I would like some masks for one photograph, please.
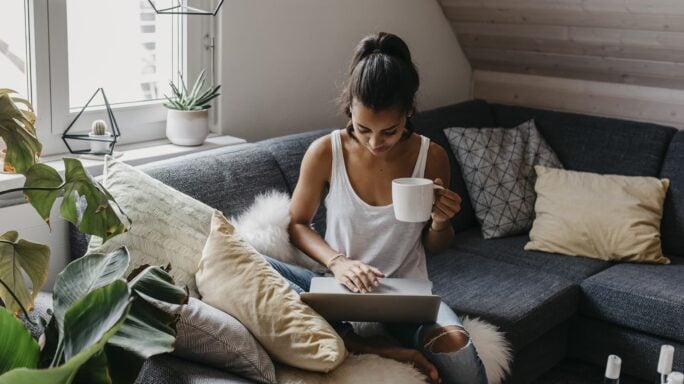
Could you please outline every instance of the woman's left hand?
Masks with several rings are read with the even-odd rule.
[[[432,225],[433,229],[438,230],[444,229],[448,224],[449,221],[460,211],[462,199],[458,194],[446,188],[442,189],[435,189],[435,203],[431,214],[432,220]],[[433,181],[437,185],[444,187],[443,179],[437,178]]]

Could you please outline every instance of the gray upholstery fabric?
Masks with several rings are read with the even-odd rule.
[[[512,362],[510,379],[506,380],[506,384],[528,384],[533,382],[537,378],[557,364],[564,358],[566,351],[566,344],[570,321],[568,320],[556,326],[523,348],[515,351],[515,356]]]
[[[498,126],[512,127],[530,119],[534,118],[537,128],[556,154],[566,169],[604,174],[613,174],[635,176],[658,176],[668,144],[676,130],[675,128],[646,123],[527,108],[492,104]]]
[[[433,292],[437,295],[460,315],[465,314],[482,317],[501,327],[515,348],[520,349],[560,323],[566,320],[576,311],[579,294],[579,287],[571,282],[560,277],[467,253],[449,250],[437,255],[431,255],[428,259],[428,270],[430,278],[433,282]]]
[[[229,147],[163,161],[151,163],[140,167],[142,171],[170,186],[206,204],[223,212],[227,217],[236,216],[249,207],[257,194],[272,190],[287,192],[287,185],[273,156],[267,150],[252,144]]]
[[[205,365],[199,364],[169,355],[159,355],[146,360],[134,384],[250,384],[254,382],[226,372]]]
[[[474,100],[417,113],[411,120],[415,130],[441,146],[446,150],[449,158],[451,174],[451,184],[450,189],[459,194],[462,198],[461,212],[451,221],[456,232],[467,229],[477,224],[474,212],[462,175],[460,167],[451,149],[443,130],[449,127],[487,127],[496,126],[493,111],[487,102],[480,100]]]
[[[582,314],[606,320],[619,325],[684,342],[684,258],[673,257],[671,265],[622,264],[614,266],[587,279],[581,284],[583,293],[580,308]]]
[[[577,283],[592,275],[598,273],[614,264],[605,261],[584,257],[575,257],[536,251],[525,251],[524,246],[529,240],[529,236],[525,235],[496,239],[484,240],[478,228],[474,228],[455,235],[452,248],[456,251],[475,254],[482,257],[529,268],[538,271],[559,276]]]
[[[592,363],[605,368],[607,356],[614,353],[622,358],[622,372],[646,380],[651,383],[655,383],[655,378],[660,376],[656,370],[659,357],[660,347],[664,344],[674,345],[675,351],[675,357],[673,363],[673,370],[683,372],[684,366],[684,343],[656,337],[648,334],[624,328],[595,319],[580,316],[573,319],[568,337],[568,356],[580,360]]]
[[[331,132],[333,129],[323,129],[315,131],[296,134],[265,140],[258,143],[258,145],[268,150],[276,160],[284,176],[290,194],[293,192],[299,178],[301,162],[306,151],[312,142],[318,138]],[[325,222],[326,212],[325,205],[322,203],[319,208],[312,222],[314,229],[323,237],[326,229]],[[321,198],[321,202],[327,193],[327,189]]]
[[[183,358],[212,366],[261,383],[276,383],[275,368],[268,354],[245,326],[232,316],[197,299],[191,297],[187,304],[180,307],[180,317],[177,326],[177,333],[174,354]]]
[[[514,128],[466,128],[460,127],[448,128],[444,130],[451,147],[459,162],[468,191],[472,203],[484,237],[488,239],[514,235],[529,232],[534,220],[534,206],[536,199],[535,189],[536,175],[533,166],[540,165],[555,168],[563,168],[553,151],[544,140],[536,129],[532,119]]]
[[[662,237],[662,245],[665,253],[684,257],[684,131],[679,131],[673,138],[668,149],[660,175],[661,178],[670,178],[670,184],[664,207],[663,218],[661,229]]]
[[[30,322],[24,321],[24,323],[31,334],[36,341],[44,332],[43,322],[47,323],[52,317],[48,314],[48,310],[52,310],[53,305],[52,294],[50,293],[40,291],[34,302],[34,310],[29,312],[29,318],[36,324],[31,324]],[[23,314],[20,319],[24,320]]]

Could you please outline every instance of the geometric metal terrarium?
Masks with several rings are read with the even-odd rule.
[[[114,147],[117,142],[120,135],[119,127],[105,93],[102,88],[98,88],[85,105],[69,125],[62,135],[62,139],[67,147],[70,153],[75,154],[98,154],[96,155],[106,154],[113,155]],[[111,135],[107,137],[94,137],[87,133],[70,133],[75,123],[91,103],[99,92],[102,96],[106,108],[108,121],[112,131]],[[92,142],[107,143],[102,151],[93,152],[92,147],[88,149],[73,149],[70,143],[71,140]]]
[[[157,14],[167,14],[190,15],[196,15],[215,16],[223,4],[224,0],[215,0],[216,5],[208,4],[203,4],[211,2],[207,0],[203,1],[196,1],[193,3],[202,3],[195,6],[190,4],[190,0],[168,0],[164,1],[160,0],[147,0]]]

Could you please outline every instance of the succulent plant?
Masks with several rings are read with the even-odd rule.
[[[189,92],[182,75],[179,72],[180,82],[180,88],[170,82],[170,86],[173,93],[173,97],[165,96],[168,102],[164,104],[167,108],[178,110],[190,111],[206,109],[210,107],[209,102],[219,95],[218,91],[221,85],[214,86],[210,86],[202,92],[206,79],[204,70],[203,69]]]
[[[92,122],[91,130],[91,134],[93,135],[97,135],[101,136],[106,134],[107,132],[107,123],[103,120],[96,120]]]

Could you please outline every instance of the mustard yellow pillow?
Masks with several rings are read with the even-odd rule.
[[[211,223],[211,231],[203,251],[196,277],[197,286],[203,301],[216,308],[220,309],[238,319],[255,337],[275,360],[294,367],[312,371],[325,372],[331,371],[343,362],[346,356],[346,351],[343,341],[333,328],[319,315],[312,309],[301,301],[299,295],[291,289],[287,283],[263,258],[260,254],[238,236],[234,234],[234,228],[220,212],[214,211]]]
[[[664,201],[670,180],[657,178],[594,174],[535,166],[537,177],[535,188],[537,196],[535,207],[536,216],[530,234],[530,241],[525,245],[524,250],[534,250],[576,256],[585,256],[610,261],[622,261],[669,264],[670,260],[662,255],[660,229]]]

